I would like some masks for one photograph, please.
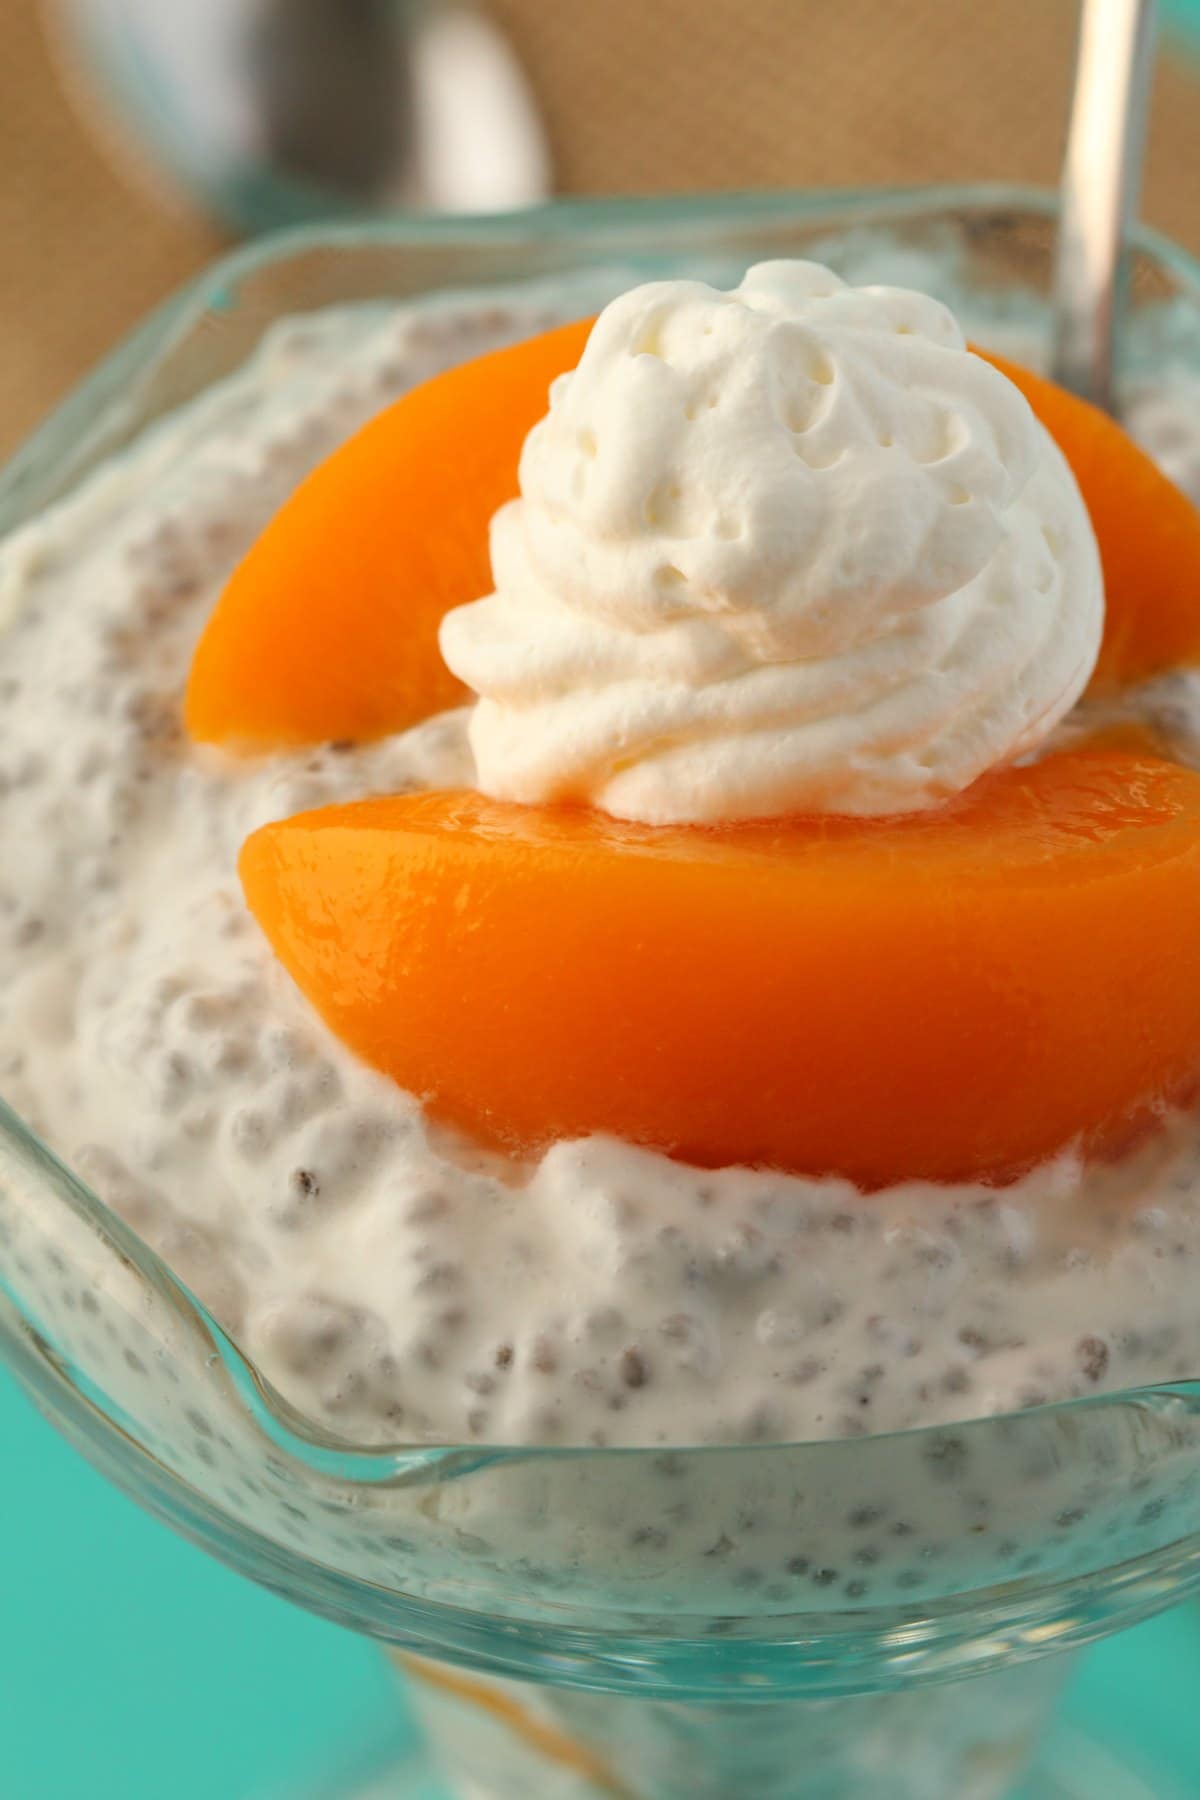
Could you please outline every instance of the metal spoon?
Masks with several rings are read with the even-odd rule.
[[[536,99],[511,43],[475,0],[54,0],[49,12],[75,89],[114,104],[121,131],[104,130],[105,141],[142,149],[140,165],[169,170],[208,208],[246,232],[343,212],[377,212],[400,208],[487,212],[532,204],[547,197],[552,182],[548,144]]]
[[[1122,255],[1139,195],[1155,37],[1155,0],[1083,0],[1075,86],[1061,185],[1061,207],[1054,282],[1055,323],[1052,368],[1056,381],[1111,412],[1113,356],[1119,306]]]
[[[501,31],[469,0],[258,0],[246,10],[253,24],[244,41],[247,72],[253,84],[263,165],[293,180],[312,181],[319,191],[377,209],[415,207],[446,211],[492,211],[532,203],[545,197],[550,186],[549,158],[533,96]]]

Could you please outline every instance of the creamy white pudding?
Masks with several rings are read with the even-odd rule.
[[[180,698],[196,636],[232,566],[299,478],[375,409],[442,366],[583,312],[604,292],[573,284],[373,313],[316,315],[279,327],[252,364],[94,476],[73,496],[0,547],[5,731],[0,757],[0,1089],[51,1146],[183,1276],[267,1377],[303,1412],[357,1441],[420,1439],[636,1444],[836,1437],[937,1422],[1200,1372],[1200,1125],[1181,1115],[1125,1164],[1085,1170],[1068,1154],[1002,1190],[911,1185],[864,1197],[847,1185],[742,1169],[698,1171],[603,1136],[557,1146],[531,1165],[500,1161],[430,1125],[418,1101],[357,1062],[306,1007],[247,915],[234,868],[241,842],[260,823],[330,801],[472,781],[465,710],[380,743],[251,760],[196,748],[181,732]],[[1200,446],[1194,388],[1134,395],[1132,421],[1174,474],[1200,491]],[[1181,677],[1132,700],[1167,724],[1186,754],[1200,735],[1200,684]]]

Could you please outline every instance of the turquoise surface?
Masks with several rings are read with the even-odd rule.
[[[390,1678],[377,1651],[238,1579],[148,1517],[94,1474],[44,1423],[10,1381],[0,1375],[0,1434],[4,1469],[0,1505],[0,1797],[10,1800],[290,1800],[317,1785],[324,1772],[369,1744],[394,1713]],[[1068,1704],[1076,1719],[1103,1718],[1110,1738],[1133,1755],[1166,1761],[1182,1793],[1200,1793],[1200,1735],[1196,1711],[1200,1608],[1189,1605],[1089,1653]]]
[[[393,1716],[391,1679],[377,1650],[244,1582],[140,1511],[63,1444],[8,1378],[0,1373],[0,1792],[4,1800],[291,1800]]]

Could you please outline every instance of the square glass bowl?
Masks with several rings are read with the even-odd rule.
[[[949,1427],[823,1443],[627,1451],[412,1445],[367,1450],[334,1440],[297,1416],[146,1246],[0,1104],[0,1349],[44,1410],[80,1450],[146,1505],[252,1578],[393,1648],[415,1678],[452,1792],[496,1799],[607,1795],[646,1800],[851,1796],[856,1800],[987,1800],[1008,1791],[1029,1765],[1069,1659],[1060,1654],[1172,1602],[1200,1583],[1200,1381],[1090,1399]],[[238,367],[276,319],[325,307],[421,299],[586,271],[616,271],[625,283],[682,273],[728,282],[767,257],[812,256],[855,278],[919,284],[968,309],[979,336],[1044,361],[1055,212],[1042,195],[994,188],[567,204],[501,219],[400,221],[303,231],[264,241],[224,260],[157,313],[70,398],[0,476],[0,536],[41,512],[157,420]],[[1136,384],[1200,366],[1200,269],[1172,245],[1142,233],[1133,247],[1121,376]],[[979,1494],[996,1503],[992,1523],[980,1524]]]

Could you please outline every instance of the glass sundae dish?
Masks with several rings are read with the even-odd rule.
[[[0,494],[10,734],[3,769],[7,858],[0,1251],[5,1352],[51,1418],[110,1475],[237,1568],[394,1649],[420,1696],[450,1794],[1000,1796],[1026,1776],[1073,1649],[1182,1595],[1195,1580],[1198,1455],[1194,1081],[1200,1058],[1200,825],[1192,600],[1200,564],[1197,279],[1185,257],[1147,238],[1134,278],[1123,432],[1040,382],[1051,218],[1027,196],[963,193],[559,210],[502,225],[386,227],[290,238],[232,259],[143,330],[15,463]]]

